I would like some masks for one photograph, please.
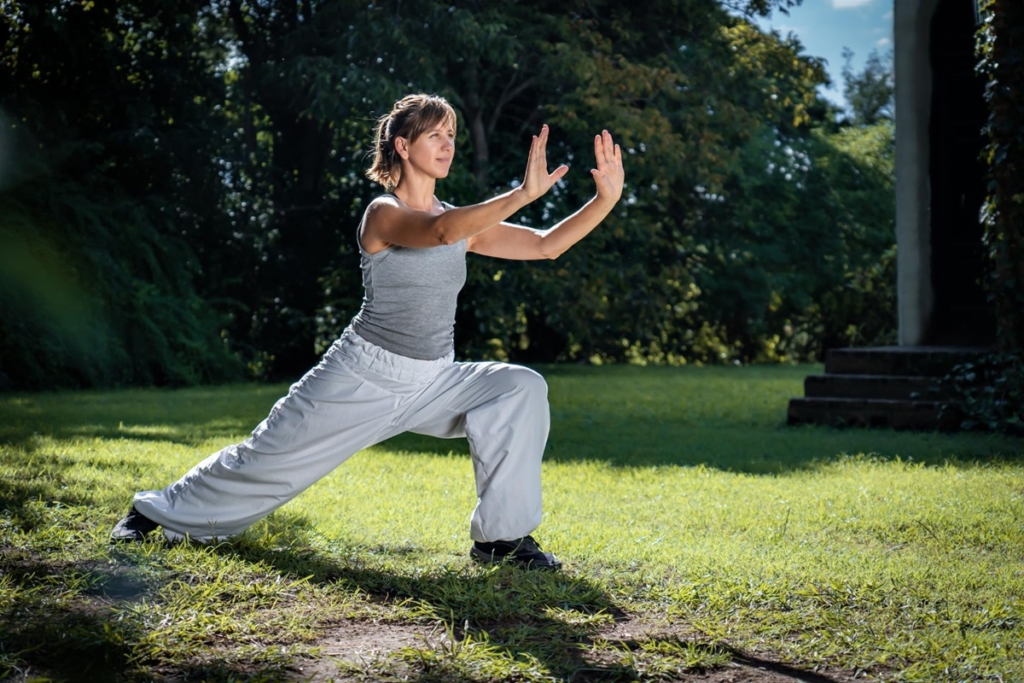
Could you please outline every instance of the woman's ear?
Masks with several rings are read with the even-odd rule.
[[[394,140],[394,146],[397,153],[403,160],[407,160],[409,156],[408,145],[408,140],[405,138],[397,135]]]

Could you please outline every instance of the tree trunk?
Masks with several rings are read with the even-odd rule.
[[[479,70],[477,61],[473,59],[469,63],[466,70],[467,82],[467,91],[465,99],[466,112],[473,148],[473,172],[480,189],[484,191],[488,186],[489,164],[489,156],[487,132],[484,121],[482,104],[479,89]]]

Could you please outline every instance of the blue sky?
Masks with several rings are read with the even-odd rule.
[[[892,48],[893,17],[893,0],[803,0],[802,5],[790,9],[788,16],[776,11],[771,18],[756,20],[763,29],[770,27],[779,30],[784,36],[792,31],[799,38],[806,54],[826,59],[828,72],[833,82],[833,86],[820,90],[824,96],[842,106],[846,104],[842,91],[843,47],[849,47],[855,54],[852,63],[855,71],[862,69],[869,53],[876,48],[883,53]]]

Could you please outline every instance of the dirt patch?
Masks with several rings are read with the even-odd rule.
[[[374,663],[403,648],[432,649],[442,644],[448,637],[442,624],[429,625],[405,624],[352,620],[329,627],[317,644],[323,657],[298,665],[294,680],[312,683],[340,682],[350,680],[340,674],[338,666],[340,662],[351,662],[365,671],[372,671]]]
[[[444,629],[438,624],[434,626],[368,622],[348,622],[331,629],[318,644],[322,649],[324,655],[352,660],[372,658],[382,654],[389,654],[405,647],[433,648],[438,646],[446,637]]]
[[[339,662],[346,661],[356,665],[361,672],[358,680],[373,680],[373,672],[392,654],[404,648],[435,649],[447,642],[448,635],[442,624],[428,625],[401,624],[363,621],[349,621],[332,626],[317,644],[324,656],[317,660],[309,660],[298,669],[293,680],[311,683],[342,683],[356,679],[343,676],[338,667]],[[732,660],[729,664],[712,670],[686,673],[671,679],[683,683],[866,683],[877,680],[862,672],[805,668],[780,662],[768,655],[747,653],[723,647]],[[626,618],[596,630],[592,637],[579,641],[584,644],[599,639],[617,648],[634,649],[641,642],[657,641],[700,642],[702,636],[677,624],[634,618]],[[594,669],[577,671],[571,678],[576,683],[616,679],[615,673],[623,673],[599,656],[586,658]],[[415,678],[415,671],[400,672],[395,670],[395,662],[391,660],[386,668],[392,681],[395,675]]]
[[[653,618],[649,616],[629,615],[624,615],[613,623],[601,628],[596,636],[611,641],[631,641],[661,639],[670,638],[676,640],[699,639],[700,634],[679,624],[672,623],[665,619]]]

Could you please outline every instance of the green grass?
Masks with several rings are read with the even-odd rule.
[[[545,521],[536,535],[568,565],[560,575],[478,568],[467,560],[468,515],[474,503],[472,471],[464,442],[406,435],[359,454],[293,502],[231,543],[212,548],[151,542],[111,548],[105,537],[137,489],[162,487],[207,454],[247,435],[286,386],[255,386],[0,396],[0,676],[76,681],[142,680],[350,680],[664,680],[728,666],[765,667],[807,680],[835,680],[830,672],[898,681],[1024,681],[1024,447],[1009,437],[784,427],[785,406],[812,367],[716,368],[561,367],[541,368],[550,384],[553,424],[544,470]],[[331,637],[359,631],[386,642],[390,628],[420,635],[363,659],[327,647]]]

